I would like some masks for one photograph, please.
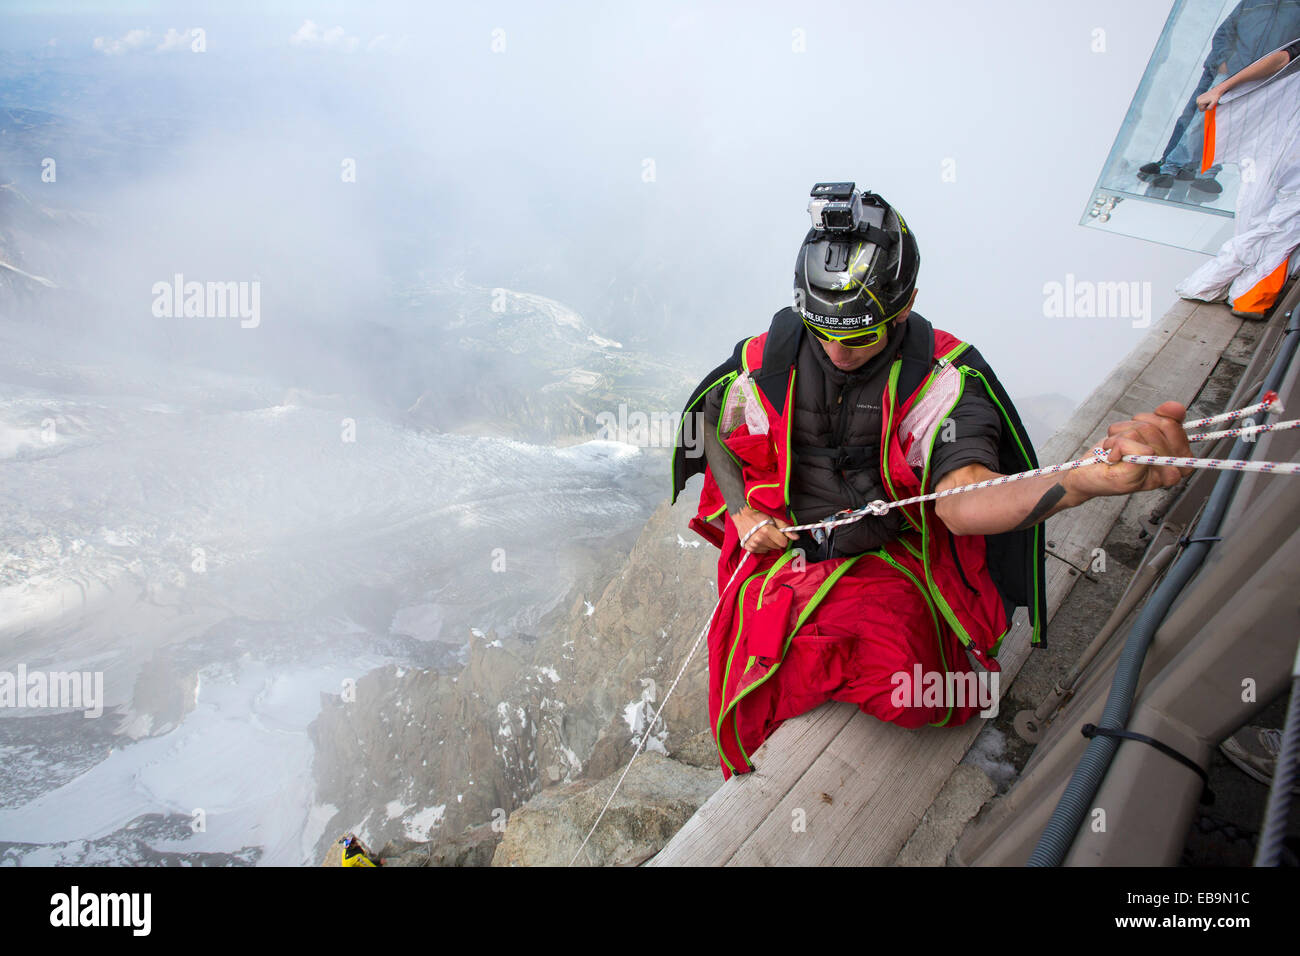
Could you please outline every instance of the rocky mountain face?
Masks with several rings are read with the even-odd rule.
[[[84,224],[84,218],[48,207],[32,199],[0,170],[0,292],[10,304],[26,303],[45,290],[58,287],[52,276],[57,273],[59,257],[54,242],[71,226]]]
[[[491,859],[492,866],[565,866],[569,865],[636,866],[654,856],[723,782],[717,770],[694,767],[658,753],[640,754],[624,778],[620,770],[596,782],[581,781],[546,790],[512,814]]]
[[[318,805],[331,814],[317,849],[320,858],[339,833],[351,830],[372,848],[390,841],[442,842],[486,824],[501,832],[511,812],[535,795],[582,780],[594,781],[621,770],[704,625],[713,606],[717,552],[686,529],[694,497],[689,489],[675,509],[664,502],[650,518],[622,565],[597,575],[598,597],[576,592],[566,608],[545,618],[534,637],[471,633],[467,663],[460,670],[382,669],[359,680],[353,701],[324,696],[322,713],[312,725]],[[700,768],[722,782],[707,725],[707,654],[697,651],[651,735],[647,748]]]

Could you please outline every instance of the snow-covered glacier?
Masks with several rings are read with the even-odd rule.
[[[324,693],[337,695],[368,670],[385,664],[454,665],[471,627],[527,632],[587,570],[600,541],[637,529],[665,491],[662,454],[598,440],[558,447],[504,438],[416,430],[397,416],[347,397],[278,388],[233,374],[155,366],[139,372],[60,361],[14,348],[0,360],[0,671],[95,672],[103,674],[104,717],[89,720],[74,710],[0,707],[0,862],[307,862],[328,813],[313,812],[312,746],[306,732]]]

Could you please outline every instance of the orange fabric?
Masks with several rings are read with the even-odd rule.
[[[1284,286],[1287,276],[1289,255],[1268,275],[1242,296],[1233,301],[1232,308],[1242,312],[1260,313],[1265,312],[1275,304],[1278,294]]]
[[[1202,173],[1208,171],[1214,163],[1214,159],[1216,135],[1215,120],[1216,107],[1205,111],[1203,141],[1203,153],[1201,169]]]

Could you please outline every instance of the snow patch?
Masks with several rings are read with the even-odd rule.
[[[329,822],[338,812],[338,808],[331,804],[313,804],[309,811],[307,820],[303,830],[301,842],[301,851],[303,859],[311,859],[316,850],[316,845],[324,834]]]
[[[445,815],[446,804],[424,808],[407,818],[404,822],[405,835],[408,839],[421,842],[427,842],[433,829],[441,826]]]
[[[1007,746],[1006,736],[990,722],[977,736],[962,762],[978,767],[990,778],[997,788],[998,793],[1004,793],[1018,777],[1018,772],[1013,764],[1005,758]]]
[[[655,685],[651,679],[642,679],[643,690],[641,698],[624,706],[624,721],[628,724],[633,740],[639,740],[654,719]],[[650,733],[646,740],[644,750],[658,752],[666,755],[665,741],[669,732],[661,717],[655,724],[659,729]]]

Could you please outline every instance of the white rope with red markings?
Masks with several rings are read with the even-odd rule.
[[[933,493],[892,501],[875,500],[858,509],[841,512],[839,517],[809,524],[785,526],[779,529],[784,532],[834,527],[855,522],[868,515],[883,516],[891,509],[1049,474],[1053,474],[1103,462],[1114,464],[1123,461],[1137,464],[1278,474],[1300,475],[1300,463],[1209,459],[1185,457],[1139,455],[1124,455],[1114,462],[1109,462],[1110,453],[1098,446],[1088,456],[1067,462],[994,478]],[[1185,429],[1233,421],[1257,412],[1279,412],[1283,410],[1275,392],[1268,392],[1261,403],[1218,415],[1185,423]],[[1189,441],[1209,440],[1242,435],[1251,435],[1300,427],[1300,420],[1283,422],[1189,435]]]
[[[1231,421],[1257,413],[1280,413],[1284,410],[1275,391],[1268,391],[1259,403],[1232,411],[1183,423],[1184,430],[1198,428],[1207,425]]]
[[[995,478],[938,492],[890,502],[876,500],[857,510],[840,513],[844,516],[808,524],[782,527],[783,532],[835,527],[857,521],[869,514],[880,516],[894,508],[1044,475],[1057,473],[1109,460],[1109,452],[1097,446],[1089,456],[1068,462]],[[641,738],[632,756],[597,817],[568,865],[572,866],[584,850],[619,790],[633,763],[646,744],[668,701],[712,625],[723,598],[752,553],[745,551],[730,579],[719,594],[718,601]],[[1279,474],[1300,475],[1300,463],[1207,459],[1164,456],[1124,455],[1119,460],[1138,464]],[[1258,404],[1182,424],[1185,430],[1234,421],[1256,413],[1281,413],[1283,409],[1275,392],[1268,392]],[[1188,441],[1214,440],[1300,427],[1300,420],[1261,425],[1188,435]],[[741,540],[742,546],[755,531],[776,521],[769,518],[753,526]]]

